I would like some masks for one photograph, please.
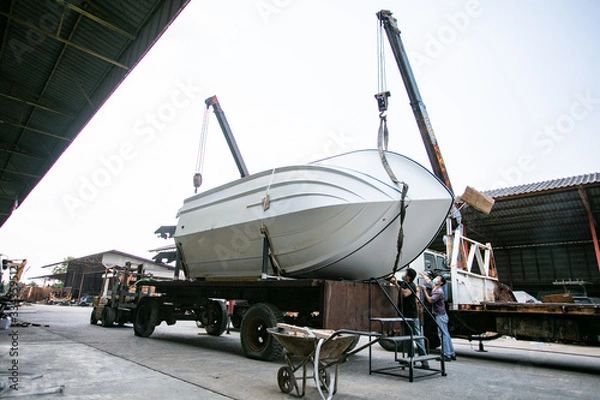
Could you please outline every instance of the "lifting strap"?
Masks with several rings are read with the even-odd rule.
[[[387,149],[388,145],[388,139],[389,135],[387,125],[387,118],[382,111],[379,115],[380,121],[377,144],[378,142],[378,152],[383,166],[385,170],[391,179],[395,183],[401,183],[396,177],[389,164],[386,158],[385,153]]]
[[[405,202],[406,194],[408,190],[408,186],[404,182],[403,184],[400,205],[400,224],[399,231],[397,239],[397,252],[393,268],[393,274],[397,271],[399,266],[398,265],[403,245],[404,234],[403,229],[403,223],[405,218],[406,212],[406,207]]]
[[[404,182],[397,179],[386,158],[385,151],[387,150],[389,133],[387,126],[387,119],[383,112],[379,113],[380,123],[378,134],[378,152],[383,166],[389,177],[395,184],[402,184],[400,204],[400,216],[399,214],[400,224],[397,240],[397,252],[393,268],[393,274],[398,270],[398,265],[401,254],[404,239],[403,224],[406,213],[406,196],[408,189],[408,185]]]

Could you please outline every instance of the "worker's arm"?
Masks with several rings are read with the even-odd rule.
[[[423,291],[422,291],[424,295],[424,296],[428,303],[432,303],[432,299],[431,298],[427,292],[427,288],[424,286],[422,286]]]
[[[398,288],[402,295],[402,297],[406,297],[411,295],[413,293],[412,292],[408,287],[407,285],[403,285],[399,284],[397,280],[395,278],[391,278],[390,281],[391,282]]]

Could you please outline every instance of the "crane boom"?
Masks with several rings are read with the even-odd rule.
[[[216,95],[206,99],[205,103],[207,107],[212,106],[219,124],[232,154],[241,176],[243,178],[249,175],[248,171],[235,140],[233,134],[218,100]]]
[[[413,110],[422,139],[425,145],[426,151],[435,175],[443,182],[452,193],[454,193],[451,184],[440,149],[437,143],[431,123],[425,106],[422,99],[417,85],[405,50],[400,35],[400,31],[397,25],[397,21],[389,10],[381,10],[376,14],[379,20],[385,30],[392,49],[393,53],[410,100],[410,104]]]

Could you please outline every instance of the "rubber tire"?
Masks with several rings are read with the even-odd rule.
[[[116,318],[116,314],[115,310],[110,307],[105,306],[102,311],[101,321],[101,325],[104,327],[112,327],[114,324]]]
[[[283,393],[289,394],[295,389],[296,385],[296,379],[293,370],[287,366],[283,366],[278,370],[277,379],[278,385],[280,389]]]
[[[250,307],[251,308],[245,314],[241,324],[240,333],[242,348],[245,354],[248,358],[266,361],[272,361],[281,356],[284,347],[271,335],[267,332],[267,328],[275,327],[278,323],[283,322],[283,314],[278,308],[271,304],[267,303],[258,303]]]
[[[241,317],[237,315],[232,315],[231,318],[231,323],[234,329],[240,329],[241,325],[242,317]]]
[[[90,317],[90,324],[95,325],[97,325],[98,320],[95,315],[95,307],[93,307],[92,310]]]
[[[207,334],[214,336],[219,336],[226,330],[228,321],[228,312],[227,307],[224,302],[215,300],[209,301],[209,303],[205,312],[206,318],[203,322],[204,327]],[[207,317],[212,314],[212,319]]]
[[[141,337],[150,337],[159,322],[159,306],[157,302],[151,299],[142,299],[138,305],[135,313],[134,322],[134,335]]]
[[[378,343],[379,343],[380,346],[387,351],[394,352],[396,348],[395,346],[396,346],[394,342],[389,340],[386,340],[385,336],[384,338],[381,338]],[[402,349],[400,346],[399,351],[403,350]]]

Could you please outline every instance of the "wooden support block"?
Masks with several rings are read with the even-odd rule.
[[[467,186],[464,193],[460,198],[460,200],[469,205],[482,212],[486,214],[490,213],[495,201],[494,199],[471,187]]]

